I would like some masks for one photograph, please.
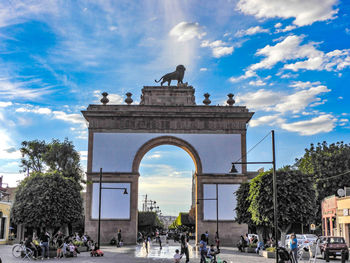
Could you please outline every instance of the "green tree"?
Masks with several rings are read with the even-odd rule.
[[[61,173],[66,177],[73,178],[75,181],[80,182],[83,173],[80,164],[80,156],[78,152],[74,148],[73,143],[66,138],[63,142],[53,138],[52,142],[47,144],[47,150],[44,155],[44,160],[45,164],[49,167],[49,171],[57,171]]]
[[[26,172],[29,174],[30,171],[35,172],[42,172],[44,168],[44,161],[43,159],[45,154],[47,150],[47,146],[45,142],[45,141],[34,140],[32,141],[23,141],[21,145],[20,151],[22,155],[21,163],[20,167],[22,167],[21,171]]]
[[[73,143],[66,138],[62,143],[58,139],[53,139],[49,144],[44,141],[32,140],[34,141],[26,141],[22,142],[22,147],[20,150],[22,154],[21,165],[24,172],[43,172],[50,172],[57,171],[63,175],[63,176],[73,178],[76,182],[80,182],[82,177],[83,172],[80,165],[80,157],[79,153],[75,149]]]
[[[350,185],[350,173],[343,174],[350,171],[350,145],[340,142],[329,144],[325,141],[316,145],[311,144],[309,149],[305,149],[305,153],[303,157],[297,160],[295,165],[300,171],[313,177],[313,181],[316,191],[317,201],[318,223],[321,223],[321,202],[325,197],[336,194],[336,193],[339,188],[343,188]],[[343,176],[336,176],[341,175]]]
[[[236,195],[237,205],[235,209],[236,211],[236,219],[237,223],[241,224],[245,224],[252,225],[254,224],[251,218],[252,218],[251,214],[248,210],[250,206],[249,196],[250,184],[249,182],[243,182],[240,186],[238,190],[236,191]]]
[[[33,173],[22,181],[19,185],[16,192],[15,199],[11,212],[11,217],[16,224],[25,224],[26,226],[38,228],[43,227],[51,228],[51,229],[78,222],[82,219],[83,211],[82,198],[80,194],[80,186],[74,179],[65,177],[60,173],[56,172],[44,173]]]
[[[307,224],[313,222],[315,214],[315,192],[312,186],[312,177],[304,174],[297,170],[292,169],[289,167],[285,167],[276,171],[277,181],[277,203],[278,212],[277,216],[278,220],[278,227],[281,234],[282,243],[284,242],[286,233],[288,232],[291,227],[292,223]],[[273,226],[274,219],[273,198],[273,179],[272,170],[259,174],[258,176],[251,180],[248,200],[251,202],[248,210],[251,213],[253,222],[258,225]]]

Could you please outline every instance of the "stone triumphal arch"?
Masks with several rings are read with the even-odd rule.
[[[184,83],[177,86],[145,86],[142,90],[141,100],[139,104],[132,104],[131,94],[127,92],[126,104],[120,105],[108,105],[107,93],[103,94],[102,105],[89,105],[87,109],[82,112],[89,125],[88,148],[87,183],[85,218],[85,230],[94,240],[97,236],[98,214],[99,170],[103,168],[103,186],[128,188],[128,195],[124,195],[121,191],[103,190],[101,201],[102,205],[101,242],[108,242],[115,235],[118,228],[122,229],[124,243],[136,243],[137,234],[139,165],[144,155],[151,149],[160,145],[172,145],[180,147],[186,151],[192,158],[196,168],[195,175],[196,221],[196,237],[207,230],[213,238],[217,228],[216,219],[218,214],[218,225],[221,243],[231,243],[236,241],[240,234],[247,231],[247,226],[241,225],[234,222],[235,214],[235,192],[243,181],[247,180],[247,173],[245,165],[238,167],[239,174],[230,174],[231,162],[238,160],[246,161],[246,126],[253,114],[245,106],[234,106],[233,94],[228,94],[227,106],[210,106],[209,94],[205,94],[204,105],[195,105],[195,88]]]

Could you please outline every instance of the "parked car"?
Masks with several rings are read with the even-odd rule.
[[[321,253],[323,259],[326,259],[326,255],[327,253],[335,258],[337,257],[335,256],[341,256],[342,249],[343,250],[345,250],[345,257],[347,261],[349,258],[349,251],[346,243],[343,237],[327,236],[329,237],[320,237],[320,243],[319,245]]]

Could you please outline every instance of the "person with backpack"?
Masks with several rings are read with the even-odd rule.
[[[206,243],[207,239],[206,234],[202,234],[201,237],[201,239],[199,243],[200,260],[200,263],[206,263],[207,246],[207,241]]]

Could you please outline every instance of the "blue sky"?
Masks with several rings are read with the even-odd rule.
[[[273,128],[276,132],[277,159],[278,167],[293,163],[295,158],[301,156],[310,143],[343,141],[349,143],[349,131],[350,33],[350,1],[324,0],[281,0],[183,1],[33,1],[5,0],[0,2],[0,171],[5,177],[5,181],[13,185],[18,178],[19,148],[21,141],[35,139],[70,138],[82,155],[82,164],[86,167],[87,133],[86,124],[80,112],[91,103],[97,103],[103,90],[110,93],[111,103],[124,103],[125,92],[132,92],[135,103],[139,101],[142,85],[154,85],[154,80],[171,71],[179,64],[184,64],[187,68],[184,80],[195,87],[197,104],[202,104],[203,94],[208,92],[213,105],[225,105],[227,93],[235,93],[236,105],[245,105],[251,110],[256,112],[248,128],[247,145],[251,147]],[[270,141],[265,141],[249,154],[248,159],[252,161],[272,159]],[[175,161],[165,169],[175,168],[182,172],[181,163]],[[159,164],[165,164],[166,150],[160,151]],[[251,165],[250,169],[259,168]]]

